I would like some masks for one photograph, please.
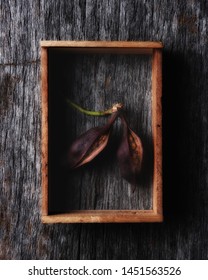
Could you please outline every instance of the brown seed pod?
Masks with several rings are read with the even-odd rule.
[[[109,120],[107,124],[102,127],[97,127],[89,129],[89,130],[77,138],[72,144],[69,150],[68,155],[68,160],[70,168],[75,168],[80,166],[89,162],[97,156],[106,146],[107,145],[111,129],[112,126],[114,122],[118,115],[118,111],[114,113],[113,113]]]
[[[143,150],[142,143],[140,139],[136,133],[130,129],[124,116],[121,116],[121,118],[123,126],[123,137],[120,145],[117,152],[117,156],[118,162],[122,177],[128,181],[135,189],[140,172],[141,172],[143,156]]]

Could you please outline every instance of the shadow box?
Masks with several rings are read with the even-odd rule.
[[[162,43],[158,42],[126,41],[41,41],[41,81],[42,105],[42,223],[130,223],[163,222],[162,201],[162,110],[161,106],[162,86]],[[122,103],[125,116],[128,121],[128,126],[140,137],[143,149],[142,172],[134,189],[121,175],[116,154],[123,135],[123,126],[120,117],[114,122],[107,146],[91,161],[77,168],[69,168],[68,162],[69,158],[69,150],[75,139],[93,127],[101,127],[105,125],[110,116],[95,116],[87,115],[70,106],[71,102],[91,111],[104,111],[116,103]]]

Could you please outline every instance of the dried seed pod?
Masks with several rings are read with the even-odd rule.
[[[126,119],[122,116],[121,118],[123,126],[123,137],[120,145],[117,152],[117,157],[122,177],[126,179],[135,188],[137,181],[138,178],[141,170],[143,157],[143,150],[142,143],[140,139],[136,134],[135,132],[131,130],[127,123]]]
[[[118,112],[115,112],[110,118],[107,124],[102,127],[97,127],[89,129],[89,130],[77,138],[72,144],[68,153],[68,160],[70,168],[75,168],[80,166],[89,162],[97,156],[106,146],[108,142],[109,137],[111,128],[114,122],[118,115]]]

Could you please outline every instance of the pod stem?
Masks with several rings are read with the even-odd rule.
[[[83,108],[77,104],[73,102],[69,99],[66,99],[67,103],[72,107],[76,109],[82,113],[87,114],[85,115],[96,116],[104,116],[109,115],[115,112],[116,112],[122,108],[123,108],[123,104],[119,103],[114,104],[112,107],[106,110],[102,111],[93,111]]]

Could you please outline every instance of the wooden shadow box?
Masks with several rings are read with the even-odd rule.
[[[128,223],[163,222],[162,201],[162,110],[161,106],[162,84],[162,44],[158,42],[94,41],[41,41],[42,117],[42,223]],[[78,136],[92,127],[105,125],[106,117],[87,116],[70,107],[67,102],[68,99],[87,109],[97,111],[106,109],[116,102],[123,103],[126,116],[132,130],[138,134],[143,144],[144,153],[143,169],[140,182],[133,193],[129,183],[121,177],[116,158],[116,150],[122,135],[122,121],[116,120],[108,145],[93,161],[77,169],[69,170],[67,163],[67,152],[71,144]]]

